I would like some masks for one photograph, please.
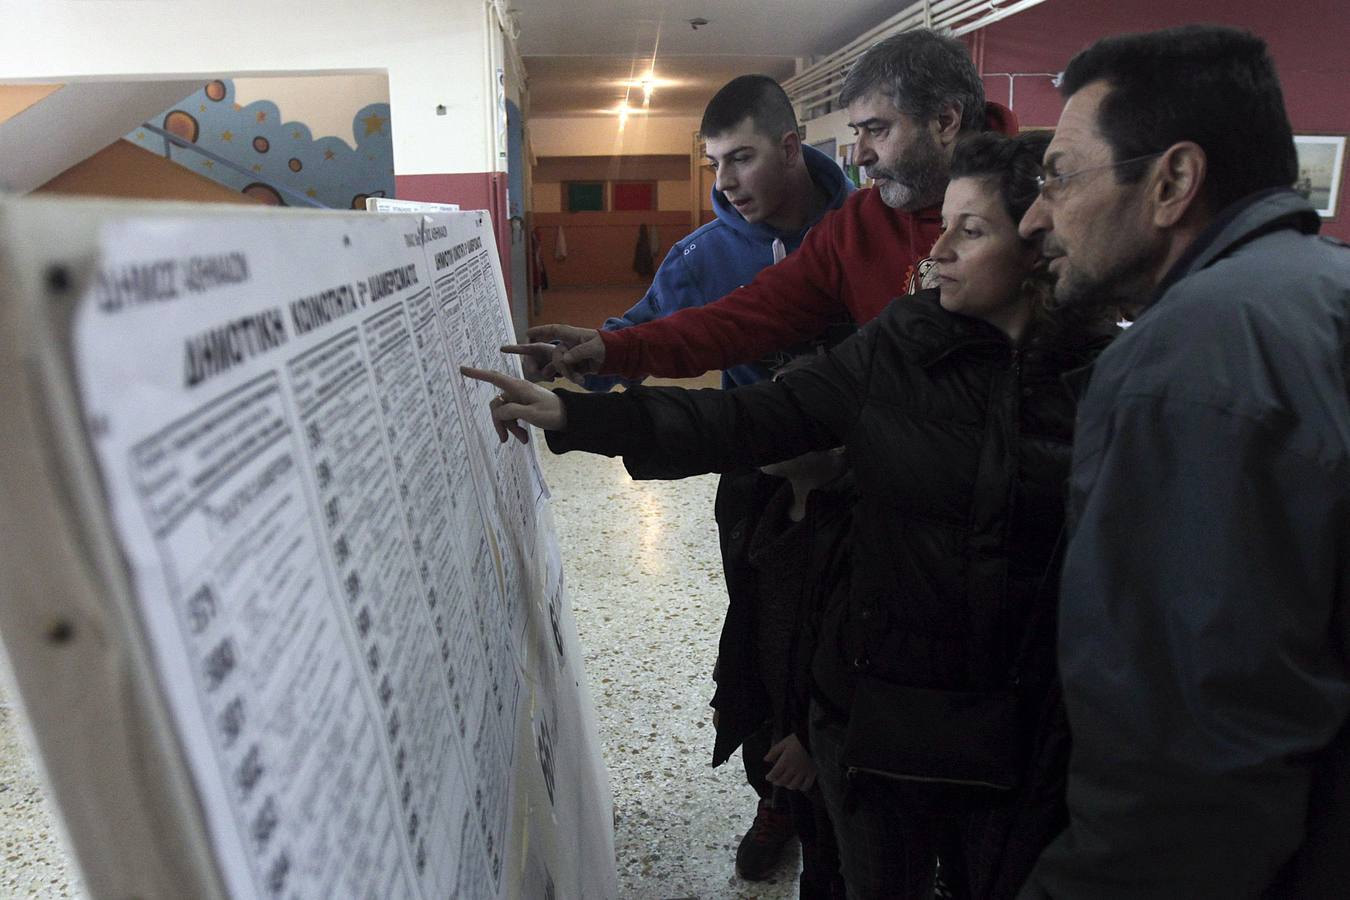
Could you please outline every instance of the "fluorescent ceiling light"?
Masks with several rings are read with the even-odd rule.
[[[625,79],[614,82],[617,86],[626,88],[647,90],[679,86],[681,81],[662,78],[652,75],[648,75],[637,79]]]

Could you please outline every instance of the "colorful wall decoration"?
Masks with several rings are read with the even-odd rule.
[[[354,116],[351,143],[335,136],[314,137],[304,123],[284,120],[280,109],[270,101],[256,101],[244,107],[235,102],[233,81],[218,78],[149,123],[246,170],[241,172],[193,150],[173,145],[147,128],[136,128],[125,139],[166,156],[195,172],[272,205],[304,206],[302,197],[323,206],[340,209],[364,209],[367,196],[394,197],[394,174],[389,103],[364,105]]]

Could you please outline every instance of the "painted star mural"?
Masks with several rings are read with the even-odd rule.
[[[366,197],[393,197],[394,191],[390,110],[388,103],[369,104],[358,111],[353,118],[351,143],[334,136],[314,138],[305,123],[285,120],[275,103],[263,100],[242,106],[235,102],[233,81],[219,78],[148,122],[245,170],[240,172],[189,149],[170,145],[166,154],[175,162],[217,182],[273,205],[310,206],[301,197],[338,209],[364,209]],[[167,141],[146,129],[136,128],[125,139],[155,152],[165,154]]]

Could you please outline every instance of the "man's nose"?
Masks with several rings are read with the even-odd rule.
[[[736,185],[736,181],[732,174],[724,169],[719,169],[716,174],[715,185],[716,189],[723,192]]]
[[[856,145],[855,160],[855,164],[861,167],[872,165],[877,161],[877,156],[869,140],[860,135]]]
[[[1022,218],[1018,226],[1018,233],[1025,239],[1030,239],[1041,233],[1052,230],[1053,224],[1048,210],[1042,196],[1038,195]]]

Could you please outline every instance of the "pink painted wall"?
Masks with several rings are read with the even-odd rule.
[[[1114,33],[1149,30],[1191,23],[1212,23],[1247,28],[1267,40],[1283,83],[1286,105],[1295,134],[1350,134],[1350,4],[1343,0],[1125,0],[1108,3],[1077,0],[1050,0],[973,34],[970,42],[990,99],[1007,104],[1010,80],[991,73],[1061,72],[1073,54],[1099,38]],[[1013,106],[1024,126],[1054,126],[1063,103],[1048,77],[1018,77],[1014,81]],[[1323,225],[1323,232],[1350,241],[1350,178],[1343,177],[1337,217]]]
[[[395,191],[398,199],[459,204],[462,210],[488,210],[491,214],[507,292],[511,292],[510,249],[510,229],[507,206],[507,174],[503,172],[478,173],[395,175]]]

